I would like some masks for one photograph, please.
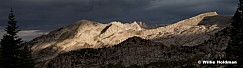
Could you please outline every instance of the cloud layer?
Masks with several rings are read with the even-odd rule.
[[[68,24],[74,23],[79,20],[84,19],[106,23],[113,21],[129,22],[136,21],[141,21],[151,25],[156,24],[164,24],[173,23],[179,20],[187,18],[204,12],[215,11],[222,15],[233,15],[236,9],[238,0],[1,0],[0,5],[0,26],[6,25],[9,11],[11,6],[10,7],[10,3],[14,9],[16,17],[18,21],[19,26],[24,29],[33,29],[49,31]],[[9,2],[12,1],[12,3]]]
[[[75,22],[81,19],[85,19],[97,21],[105,23],[116,20],[125,22],[136,21],[140,21],[145,22],[149,24],[159,24],[175,22],[175,21],[195,15],[199,13],[211,11],[216,11],[220,14],[225,15],[232,15],[236,8],[237,4],[237,0],[12,0],[12,4],[9,0],[5,0],[0,2],[0,16],[1,14],[0,21],[1,26],[6,22],[10,5],[11,3],[15,11],[16,11],[16,15],[20,25],[27,27],[34,27],[39,28],[46,29],[50,28],[51,29]],[[42,24],[44,26],[38,26]]]
[[[45,32],[38,30],[23,30],[19,32],[18,35],[19,36],[25,41],[29,41],[36,37],[43,35],[48,33],[49,32]],[[3,36],[6,32],[2,29],[0,29],[0,38],[1,40]]]

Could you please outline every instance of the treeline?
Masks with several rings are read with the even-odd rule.
[[[149,40],[145,40],[141,38],[137,37],[133,37],[128,39],[120,44],[110,47],[100,48],[96,49],[88,48],[81,49],[74,51],[69,52],[62,54],[59,55],[50,61],[46,67],[51,68],[77,68],[81,67],[88,68],[122,68],[126,67],[128,68],[155,67],[180,67],[187,66],[198,67],[197,61],[203,58],[208,54],[213,52],[207,51],[206,47],[202,45],[195,46],[189,47],[191,46],[183,46],[177,45],[165,46],[161,43],[156,43]],[[142,65],[136,65],[138,64],[144,64]],[[144,63],[144,62],[148,62],[149,63]],[[126,63],[131,63],[129,64]]]

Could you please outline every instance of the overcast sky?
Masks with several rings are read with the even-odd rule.
[[[233,15],[236,9],[238,0],[0,0],[0,26],[6,25],[9,11],[10,11],[11,3],[13,8],[19,25],[22,29],[41,30],[48,31],[53,30],[65,25],[74,23],[79,20],[84,19],[103,23],[107,23],[112,21],[131,22],[136,21],[140,21],[150,25],[157,24],[164,24],[173,23],[180,20],[191,17],[198,14],[211,11],[215,11],[221,15]],[[9,2],[12,1],[12,3]]]

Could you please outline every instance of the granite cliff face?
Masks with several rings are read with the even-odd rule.
[[[174,63],[176,63],[180,66],[185,64],[175,62],[178,61],[182,61],[186,63],[194,63],[200,59],[207,59],[213,57],[209,55],[215,56],[213,58],[223,57],[223,52],[219,52],[225,49],[227,45],[223,43],[227,43],[228,37],[221,35],[225,29],[225,28],[229,26],[231,17],[224,16],[220,16],[215,12],[207,12],[209,13],[204,13],[185,20],[183,20],[173,24],[161,27],[150,29],[143,28],[141,22],[126,23],[116,22],[112,22],[107,24],[103,24],[96,22],[84,20],[80,20],[75,24],[64,27],[53,31],[46,35],[41,36],[34,39],[27,44],[32,47],[33,53],[33,57],[37,59],[38,64],[35,66],[40,67],[75,67],[96,68],[109,66],[120,66],[124,67],[139,66],[143,66],[147,67],[154,66],[169,62],[167,65]],[[212,42],[208,42],[209,39]],[[217,43],[213,43],[213,41]]]

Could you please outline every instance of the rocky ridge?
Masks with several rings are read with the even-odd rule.
[[[33,54],[34,58],[35,58],[40,62],[44,63],[44,67],[45,66],[54,58],[58,58],[58,55],[72,51],[78,50],[86,48],[92,48],[97,49],[109,47],[113,47],[115,45],[122,45],[121,41],[122,42],[129,38],[134,36],[141,37],[141,39],[151,40],[154,43],[148,42],[151,44],[140,44],[146,46],[153,44],[155,44],[158,46],[168,47],[173,46],[194,46],[206,44],[210,44],[209,43],[205,43],[205,41],[210,40],[211,37],[215,37],[215,33],[217,33],[222,30],[226,27],[229,26],[229,22],[231,18],[231,17],[224,16],[220,16],[215,12],[209,12],[207,13],[203,13],[188,19],[177,22],[177,23],[162,27],[151,29],[142,28],[142,27],[141,23],[137,22],[131,23],[126,23],[124,24],[120,22],[112,22],[107,24],[103,24],[96,22],[91,21],[83,20],[78,21],[76,24],[71,25],[55,30],[46,35],[41,36],[36,38],[29,42],[29,45],[32,46]],[[128,66],[132,64],[147,64],[155,61],[146,62],[147,63],[142,63],[138,62],[129,64],[125,64],[123,65]],[[126,63],[130,63],[128,60]],[[136,45],[140,45],[138,44],[133,44]],[[153,54],[157,54],[159,53],[155,53]],[[158,51],[160,50],[159,48]]]

